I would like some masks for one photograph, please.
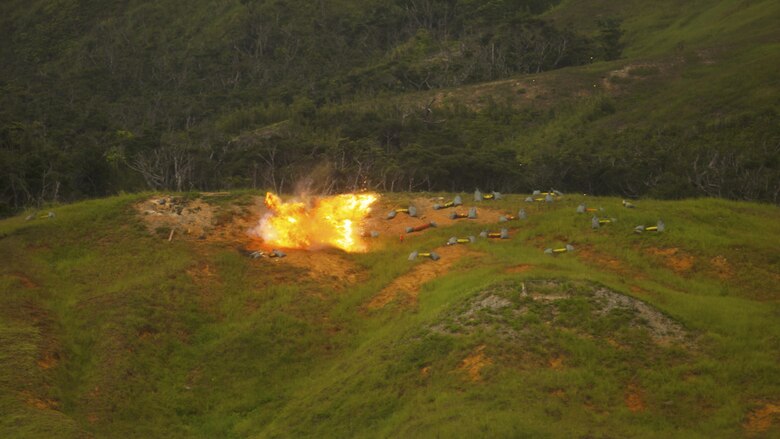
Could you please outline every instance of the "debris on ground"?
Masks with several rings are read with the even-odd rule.
[[[414,251],[409,255],[408,260],[412,261],[416,260],[419,256],[419,258],[429,258],[434,261],[436,261],[440,259],[440,255],[437,253],[432,251],[430,252],[425,252]]]
[[[504,228],[503,228],[498,232],[492,232],[485,230],[480,233],[480,237],[484,238],[497,239],[508,239],[509,237],[509,233],[508,229]]]
[[[545,254],[554,255],[570,252],[574,251],[574,247],[572,245],[568,244],[564,247],[558,248],[546,248],[544,251]]]
[[[602,208],[596,208],[588,207],[584,204],[581,204],[577,207],[576,212],[579,213],[592,213],[605,210]]]
[[[655,232],[659,233],[665,231],[665,224],[662,220],[658,220],[656,226],[648,226],[640,225],[635,227],[634,232],[640,234],[646,232]]]
[[[470,243],[474,243],[477,239],[473,236],[470,236],[466,238],[462,238],[452,237],[447,241],[446,245],[466,244]]]
[[[594,229],[598,229],[602,226],[604,225],[611,224],[617,221],[617,219],[615,218],[600,218],[596,216],[592,216],[592,228]]]
[[[434,210],[438,210],[446,208],[454,207],[462,205],[462,199],[460,195],[456,195],[452,201],[447,202],[443,204],[434,204],[433,207]]]
[[[527,218],[527,215],[524,209],[520,209],[517,214],[516,216],[510,215],[511,214],[501,215],[499,218],[499,222],[505,222],[519,220],[523,220]]]
[[[441,227],[446,227],[459,220],[450,218],[451,209],[433,209],[433,204],[441,201],[437,198],[433,199],[420,197],[409,201],[417,208],[417,216],[399,215],[392,221],[387,221],[384,214],[371,214],[364,225],[365,229],[378,231],[384,236],[393,236],[397,237],[405,233],[407,227],[419,225],[421,221],[434,221]],[[477,223],[486,225],[497,223],[503,212],[499,210],[486,207],[478,207],[478,217],[470,220]],[[373,211],[382,212],[393,209],[392,204],[384,202],[381,198]]]
[[[433,222],[429,222],[424,224],[416,226],[411,226],[406,228],[406,233],[410,233],[419,232],[427,229],[433,227],[437,227],[437,223]]]
[[[416,217],[417,215],[417,210],[415,206],[410,206],[407,208],[397,208],[391,211],[390,211],[386,217],[386,219],[394,219],[397,215],[399,213],[404,213],[408,214],[408,216],[412,217]]]
[[[30,214],[25,217],[25,221],[30,221],[36,219],[52,219],[56,218],[56,214],[52,211],[47,212],[49,213],[42,214],[40,215],[36,212]]]
[[[474,201],[476,202],[492,200],[498,200],[502,199],[502,194],[498,192],[483,193],[477,188],[474,193]]]
[[[454,212],[451,213],[449,217],[454,220],[459,219],[466,219],[464,218],[472,219],[476,219],[477,217],[477,208],[475,207],[471,207],[468,213]]]
[[[200,198],[190,199],[182,197],[161,196],[139,203],[136,207],[141,214],[150,232],[155,232],[160,229],[165,229],[167,237],[172,237],[169,231],[178,230],[181,234],[203,239],[215,228],[214,219],[215,221],[214,208]]]

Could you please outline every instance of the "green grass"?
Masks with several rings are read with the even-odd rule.
[[[472,247],[481,255],[457,263],[450,272],[423,285],[416,306],[396,303],[372,312],[364,306],[382,288],[414,266],[405,258],[413,248],[436,248],[451,235],[477,234],[483,227],[466,223],[430,230],[408,243],[390,239],[376,252],[343,256],[362,270],[364,280],[348,288],[308,278],[305,270],[243,258],[234,248],[218,243],[165,239],[147,232],[130,206],[149,194],[138,194],[55,207],[57,218],[26,221],[21,216],[1,221],[0,387],[0,431],[4,437],[247,437],[506,436],[519,437],[634,436],[731,437],[741,435],[748,412],[775,400],[780,391],[778,300],[780,210],[774,206],[709,199],[674,201],[637,200],[638,209],[623,209],[619,199],[568,196],[551,206],[525,205],[518,194],[489,205],[512,210],[524,205],[530,218],[513,226],[511,241],[480,241]],[[642,328],[629,325],[631,314],[614,311],[601,318],[592,317],[593,303],[579,295],[551,305],[521,297],[519,284],[551,278],[580,292],[596,284],[647,302],[685,327],[690,344],[657,345]],[[460,316],[487,294],[503,296],[524,313],[482,311],[468,325]],[[619,221],[598,231],[590,230],[590,216],[574,213],[579,202],[602,207]],[[459,367],[480,345],[490,362],[480,371],[481,381],[471,382]],[[694,259],[690,269],[676,272],[650,250],[672,248]],[[651,223],[662,217],[669,230],[659,235],[632,234],[634,225]],[[624,403],[630,385],[640,389],[644,411],[631,412]],[[251,202],[248,192],[210,199],[221,207]],[[543,247],[572,243],[578,250],[556,257],[543,255]],[[722,278],[711,261],[720,255],[732,269]],[[400,194],[386,197],[404,203],[417,196]],[[521,263],[531,267],[520,274],[505,271]],[[192,276],[206,264],[212,276]],[[549,361],[561,356],[562,368],[550,368]]]

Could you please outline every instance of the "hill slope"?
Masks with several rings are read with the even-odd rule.
[[[551,205],[528,205],[519,194],[479,206],[480,223],[451,221],[433,209],[426,195],[385,195],[370,224],[383,232],[366,254],[290,251],[285,259],[248,258],[240,251],[254,244],[243,232],[260,218],[259,199],[249,192],[228,194],[183,194],[158,215],[160,195],[128,195],[58,207],[53,218],[12,218],[0,221],[0,434],[5,437],[390,437],[473,436],[550,437],[726,437],[776,434],[780,390],[778,304],[780,213],[777,207],[712,199],[638,202],[637,209],[623,209],[619,199],[566,196]],[[451,236],[466,236],[498,228],[497,213],[513,211],[524,206],[528,219],[509,223],[511,239],[448,247],[442,244]],[[398,241],[396,231],[423,219],[384,220],[385,210],[412,202],[426,218],[437,218],[440,227]],[[592,230],[590,214],[574,213],[582,201],[617,222]],[[652,223],[662,217],[668,229],[660,234],[634,234],[634,225]],[[439,249],[442,260],[406,260],[412,250]],[[572,243],[576,250],[553,258],[542,249]]]
[[[316,167],[318,184],[334,190],[351,190],[357,180],[382,191],[418,189],[473,190],[474,185],[518,192],[551,185],[567,190],[610,195],[676,198],[702,195],[776,202],[780,196],[778,90],[780,6],[774,1],[707,0],[683,2],[517,0],[490,2],[439,0],[402,0],[391,2],[273,2],[269,1],[189,2],[185,12],[177,1],[99,3],[70,0],[59,2],[5,2],[0,7],[4,44],[0,72],[0,208],[7,213],[30,204],[105,195],[145,187],[185,190],[273,186],[278,191],[289,192]]]

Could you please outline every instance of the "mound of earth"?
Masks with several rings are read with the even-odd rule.
[[[248,232],[257,222],[266,210],[259,197],[252,197],[250,202],[222,204],[217,205],[208,202],[204,197],[192,198],[165,195],[153,197],[136,205],[136,209],[150,232],[169,239],[178,238],[195,239],[208,241],[235,242],[247,241]]]
[[[567,282],[555,280],[533,280],[533,281],[501,283],[485,289],[440,323],[432,328],[435,332],[453,335],[468,335],[480,330],[492,331],[497,337],[514,340],[523,337],[528,328],[522,322],[541,323],[549,327],[563,329],[585,335],[591,338],[603,338],[614,347],[626,344],[616,340],[624,336],[631,339],[647,337],[658,345],[689,344],[692,339],[683,326],[644,302],[598,285],[584,282]]]

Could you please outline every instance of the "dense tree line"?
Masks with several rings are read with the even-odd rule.
[[[334,191],[368,187],[381,190],[469,190],[476,186],[507,191],[549,186],[603,193],[674,195],[705,194],[777,201],[776,165],[761,158],[777,149],[777,133],[760,125],[775,116],[750,115],[742,123],[753,131],[747,143],[759,143],[743,154],[702,152],[689,158],[670,145],[690,137],[690,128],[658,127],[615,134],[595,131],[593,120],[584,120],[577,134],[559,133],[561,137],[532,146],[517,136],[518,130],[531,130],[555,119],[555,115],[492,102],[479,109],[428,100],[403,104],[388,98],[403,93],[469,84],[618,58],[622,49],[620,20],[600,20],[597,33],[586,34],[543,18],[560,0],[465,0],[319,1],[235,0],[224,2],[37,0],[6,2],[0,6],[0,60],[0,213],[6,214],[27,206],[145,188],[177,190],[262,187],[291,192],[300,184],[315,190]],[[658,155],[647,151],[663,139],[666,161],[643,174],[635,172],[635,166],[650,166]],[[720,126],[718,144],[738,139],[738,128]],[[676,177],[674,187],[658,176],[659,168]],[[589,117],[612,111],[604,102]],[[623,154],[627,147],[642,150],[630,155]],[[753,174],[767,175],[761,184]]]

